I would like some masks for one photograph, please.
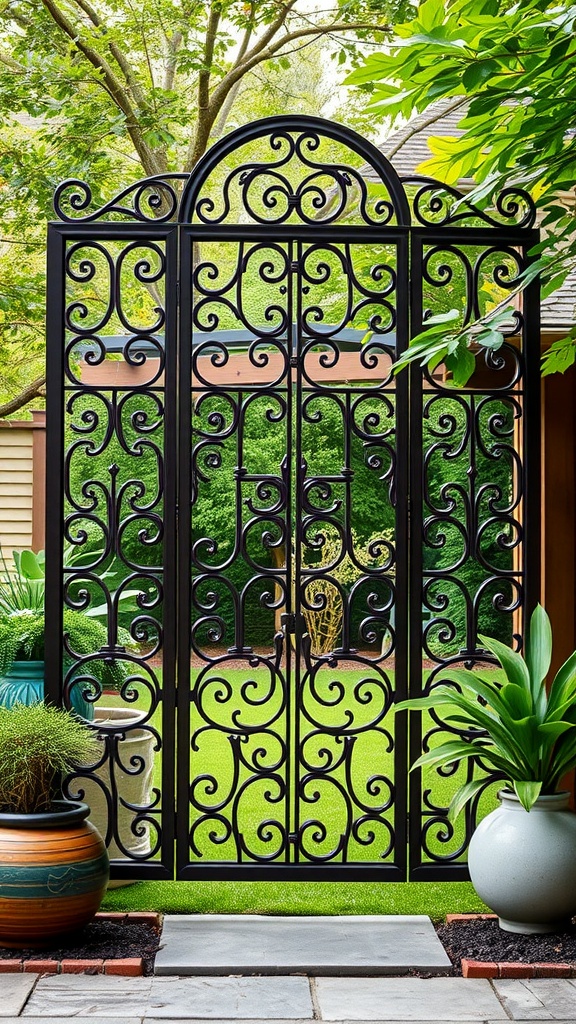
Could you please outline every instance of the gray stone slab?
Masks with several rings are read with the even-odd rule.
[[[435,973],[447,972],[451,964],[427,916],[272,917],[251,915],[182,915],[165,917],[160,950],[156,956],[155,971],[157,975],[183,975],[276,974],[297,973],[331,975],[362,975],[399,974],[413,968]]]
[[[494,980],[494,987],[512,1020],[559,1020],[576,1021],[576,986],[573,981],[566,979],[503,980]]]
[[[310,1018],[314,1016],[308,980],[302,977],[213,977],[191,978],[164,977],[153,979],[147,1016],[151,1018],[172,1019],[275,1019]]]
[[[509,1019],[488,981],[480,979],[448,978],[328,978],[316,978],[316,998],[322,1020],[353,1021],[380,1021],[445,1022],[500,1021]]]
[[[0,1018],[19,1016],[32,990],[38,979],[38,975],[32,974],[2,974],[0,982]]]
[[[88,1017],[103,1017],[108,1019],[142,1017],[145,1013],[149,998],[152,978],[134,978],[100,975],[62,975],[41,977],[24,1010],[24,1016],[45,1018]]]

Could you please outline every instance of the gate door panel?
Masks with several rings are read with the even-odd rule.
[[[179,877],[324,878],[405,878],[406,742],[395,734],[392,703],[406,689],[407,461],[397,458],[400,445],[407,451],[407,390],[390,374],[397,347],[407,343],[408,266],[405,198],[397,177],[381,156],[350,133],[298,118],[248,126],[198,167],[182,200],[180,304],[181,486],[179,505],[181,539],[191,523],[189,547],[180,546],[179,767],[178,859]],[[370,195],[357,168],[369,157],[376,162],[377,186]]]
[[[99,734],[100,752],[89,765],[80,766],[64,784],[65,796],[86,800],[108,845],[115,877],[172,878],[174,857],[174,759],[176,480],[176,329],[177,229],[172,224],[51,224],[48,245],[48,455],[47,460],[46,697],[80,713]]]
[[[530,284],[520,297],[509,298],[539,234],[531,228],[534,212],[527,197],[509,192],[507,200],[485,215],[474,209],[444,206],[446,190],[427,182],[414,206],[426,225],[411,231],[412,333],[416,336],[430,316],[454,308],[458,327],[484,316],[488,302],[514,307],[502,324],[504,344],[478,355],[474,373],[465,386],[456,387],[449,368],[413,372],[411,384],[411,492],[412,496],[410,694],[428,693],[450,676],[449,668],[477,668],[502,674],[481,640],[483,633],[519,650],[529,613],[539,600],[540,477],[538,452],[540,331],[538,285]],[[480,762],[466,761],[410,776],[410,877],[415,880],[468,879],[467,848],[477,822],[496,807],[502,780]],[[422,714],[412,714],[412,759],[449,738],[467,739],[466,724],[454,718],[455,709],[446,705]],[[453,823],[447,819],[447,805],[458,787],[475,781],[480,784],[466,810]],[[426,197],[433,193],[437,210],[444,210],[442,224],[435,223]]]

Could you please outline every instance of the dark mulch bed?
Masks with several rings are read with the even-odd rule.
[[[153,927],[146,924],[95,920],[82,931],[68,937],[66,945],[45,947],[33,949],[10,949],[0,945],[0,959],[51,959],[59,961],[65,959],[83,960],[90,959],[119,959],[137,957],[142,957],[144,964],[144,974],[148,976],[153,973],[154,958],[159,946],[160,936]]]
[[[460,973],[460,958],[492,962],[505,962],[536,963],[540,962],[576,964],[576,927],[574,923],[564,930],[544,935],[524,935],[507,932],[499,928],[498,920],[472,920],[464,922],[436,925],[437,933],[457,972]]]

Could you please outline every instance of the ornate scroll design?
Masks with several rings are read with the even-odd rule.
[[[193,706],[191,747],[193,768],[190,789],[191,820],[190,847],[193,857],[202,860],[232,859],[238,861],[266,862],[285,858],[288,843],[286,809],[288,751],[284,723],[288,696],[285,676],[282,667],[282,641],[278,636],[274,659],[250,655],[241,671],[233,670],[234,663],[226,656],[213,659],[198,671],[191,696]]]
[[[220,184],[208,176],[198,181],[189,220],[212,225],[220,225],[248,217],[254,223],[278,226],[290,222],[327,225],[350,219],[357,223],[382,227],[393,222],[399,213],[396,202],[387,189],[387,181],[382,177],[383,193],[374,198],[370,195],[364,177],[354,164],[340,163],[336,159],[320,128],[311,128],[301,131],[279,128],[262,137],[253,157],[238,160]],[[351,154],[353,162],[357,161],[356,154]]]
[[[300,376],[302,381],[300,452],[301,464],[296,533],[295,592],[303,632],[297,741],[299,815],[296,844],[300,861],[317,864],[362,862],[384,863],[393,857],[397,843],[395,793],[395,744],[391,710],[396,689],[391,671],[396,647],[395,621],[397,540],[396,533],[396,389],[391,367],[394,357],[387,335],[396,328],[398,277],[395,249],[323,244],[302,247]],[[367,335],[345,374],[339,365],[345,356],[335,339],[345,324],[363,319]],[[341,299],[327,316],[314,293],[329,286]],[[317,453],[325,435],[339,440],[327,465]],[[318,381],[313,358],[333,373],[333,381]],[[331,319],[332,327],[324,327],[323,319]]]
[[[525,357],[520,346],[525,324],[520,309],[514,314],[503,346],[478,358],[476,374],[465,388],[456,390],[437,373],[424,372],[423,433],[423,512],[422,650],[426,693],[445,680],[449,666],[482,667],[485,672],[493,660],[484,648],[479,634],[486,633],[519,648],[518,615],[524,604],[525,468],[520,440],[525,412]],[[422,783],[421,840],[424,860],[447,865],[463,858],[478,815],[492,808],[499,779],[480,760],[455,764],[446,769],[425,771]],[[514,287],[523,262],[517,248],[496,241],[492,246],[435,245],[423,248],[423,279],[425,302],[442,303],[442,289],[459,290],[463,325],[483,316],[486,290],[493,302]],[[449,735],[466,738],[466,727],[447,721],[448,711],[439,707],[423,717],[422,745],[425,751]],[[445,815],[451,792],[474,777],[485,781],[464,815],[453,825]]]
[[[185,182],[190,178],[188,173],[174,173],[142,179],[125,188],[112,199],[87,213],[93,201],[93,193],[89,184],[79,179],[68,179],[60,184],[55,191],[53,204],[56,216],[62,221],[70,223],[90,223],[102,220],[124,220],[155,224],[163,223],[175,219],[179,208],[181,183]]]
[[[501,229],[506,227],[523,228],[531,228],[536,222],[536,209],[533,199],[527,192],[516,186],[508,187],[490,198],[490,202],[481,208],[468,200],[466,194],[451,186],[429,177],[415,175],[402,178],[402,182],[408,193],[416,190],[412,202],[412,210],[415,222],[428,227],[447,227],[458,225],[488,226]]]
[[[165,644],[162,611],[164,599],[164,483],[165,357],[163,337],[165,318],[163,294],[166,272],[164,245],[149,239],[101,242],[88,238],[68,243],[65,258],[66,290],[64,367],[66,448],[64,455],[65,514],[63,578],[65,607],[86,616],[86,640],[78,650],[64,634],[65,672],[62,695],[65,706],[71,705],[72,691],[81,692],[89,711],[88,720],[102,741],[101,754],[97,762],[79,768],[67,781],[67,794],[99,805],[102,826],[117,858],[148,862],[156,857],[162,842],[162,793],[152,780],[153,759],[161,757],[162,740],[157,718],[162,706],[162,677],[156,668]],[[106,624],[107,642],[97,649],[91,644],[89,624],[94,618]],[[126,336],[119,359],[110,360],[108,336],[116,329]],[[113,689],[113,717],[107,718],[105,691]],[[138,371],[137,385],[130,383],[132,371]]]

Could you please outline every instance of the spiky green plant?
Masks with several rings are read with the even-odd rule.
[[[547,693],[546,682],[552,656],[552,635],[550,621],[544,609],[538,604],[531,618],[526,644],[526,659],[495,639],[480,635],[481,642],[497,659],[507,677],[504,684],[495,681],[484,671],[447,668],[443,677],[456,685],[434,685],[428,695],[398,703],[396,710],[417,710],[449,705],[455,709],[447,714],[446,721],[467,732],[466,738],[448,741],[424,753],[411,768],[442,766],[474,757],[481,757],[483,763],[491,767],[516,793],[523,806],[529,811],[540,794],[554,794],[562,777],[576,766],[576,651],[560,668]],[[452,820],[485,784],[485,779],[474,779],[458,789],[450,803],[449,814]]]
[[[13,551],[14,567],[9,566],[0,546],[0,613],[9,614],[23,610],[42,612],[44,608],[45,582],[44,552],[36,554],[29,549],[21,552]]]
[[[71,770],[75,764],[93,761],[100,756],[100,747],[94,734],[72,713],[41,703],[28,706],[17,704],[8,709],[0,706],[0,812],[31,814],[47,810],[60,793],[60,777]]]

